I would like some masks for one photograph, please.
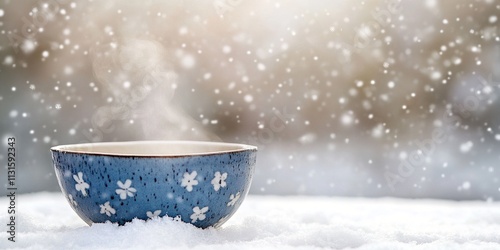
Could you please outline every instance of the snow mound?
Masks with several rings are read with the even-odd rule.
[[[220,228],[203,230],[181,222],[175,222],[167,218],[156,219],[146,222],[137,220],[124,226],[109,224],[96,224],[88,227],[72,210],[61,193],[36,193],[17,196],[16,231],[16,243],[8,242],[6,230],[0,231],[0,249],[222,249],[320,249],[324,248],[345,249],[500,249],[500,204],[475,201],[460,202],[433,200],[410,200],[390,198],[378,199],[326,197],[309,197],[249,196],[234,216]],[[8,208],[8,200],[3,196],[0,200],[0,207]],[[7,212],[0,214],[0,219],[4,225],[8,222]]]

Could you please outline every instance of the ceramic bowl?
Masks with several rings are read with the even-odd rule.
[[[114,142],[79,144],[58,146],[51,148],[52,157],[57,177],[62,191],[73,209],[87,224],[100,223],[108,221],[122,225],[136,218],[146,220],[150,218],[166,216],[189,223],[201,228],[220,226],[231,217],[240,205],[249,190],[256,161],[257,148],[249,145],[212,142],[180,141],[142,141],[138,142]]]

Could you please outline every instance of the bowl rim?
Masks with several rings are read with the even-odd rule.
[[[59,145],[50,148],[51,152],[68,153],[87,155],[118,157],[152,158],[172,158],[196,156],[203,156],[216,155],[248,151],[256,151],[259,149],[255,146],[238,143],[203,141],[179,140],[146,140],[142,141],[127,141],[105,142],[83,143]],[[202,145],[225,146],[232,146],[236,148],[234,149],[213,151],[189,153],[157,154],[150,154],[118,153],[78,150],[71,149],[71,148],[94,145],[98,146],[129,145],[135,145],[148,144],[185,144]]]

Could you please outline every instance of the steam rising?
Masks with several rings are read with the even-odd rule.
[[[130,131],[132,138],[146,140],[171,140],[175,139],[198,140],[220,140],[217,136],[205,131],[201,124],[194,120],[172,101],[177,87],[179,86],[178,77],[174,70],[168,54],[161,44],[154,41],[131,38],[98,46],[93,54],[93,69],[96,77],[104,89],[105,97],[110,100],[110,104],[99,108],[92,118],[92,126],[103,133],[112,133],[120,123],[132,121],[140,124],[140,131]]]

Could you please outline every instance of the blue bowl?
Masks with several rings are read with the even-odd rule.
[[[74,211],[88,224],[101,223],[108,221],[122,225],[136,218],[145,220],[156,217],[166,216],[189,223],[201,228],[220,226],[231,217],[240,205],[249,190],[256,161],[257,148],[249,145],[225,143],[185,141],[142,141],[138,142],[114,142],[65,145],[51,148],[53,162],[60,187]]]

